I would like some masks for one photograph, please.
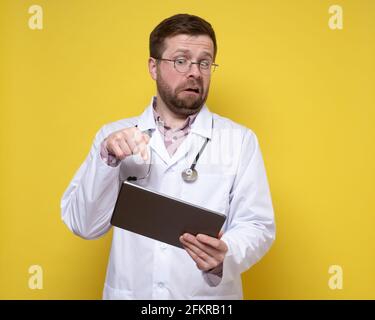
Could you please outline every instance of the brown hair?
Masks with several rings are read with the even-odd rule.
[[[212,40],[214,45],[214,58],[216,57],[217,49],[217,45],[216,40],[215,33],[210,23],[199,17],[194,15],[184,14],[178,14],[170,17],[160,22],[150,34],[149,43],[150,56],[154,58],[160,58],[165,49],[165,45],[164,41],[166,38],[181,34],[193,35],[194,36],[201,35],[205,35],[209,36]]]

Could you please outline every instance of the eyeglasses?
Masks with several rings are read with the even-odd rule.
[[[197,64],[201,73],[206,75],[210,74],[215,71],[216,67],[220,66],[219,65],[211,62],[208,60],[202,60],[199,62],[194,62],[188,59],[181,57],[175,59],[155,58],[156,60],[173,62],[174,63],[174,67],[177,71],[181,73],[185,73],[191,70],[191,66],[194,64]]]

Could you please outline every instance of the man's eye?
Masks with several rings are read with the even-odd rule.
[[[185,65],[187,62],[188,61],[184,58],[179,58],[175,60],[175,63],[179,65]]]
[[[204,60],[200,62],[200,66],[203,68],[209,68],[209,67],[211,63],[209,62],[210,61]]]

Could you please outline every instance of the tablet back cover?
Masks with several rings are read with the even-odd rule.
[[[133,184],[128,182],[124,182],[121,187],[111,220],[112,225],[138,234],[182,248],[183,247],[179,240],[180,236],[185,233],[196,235],[200,233],[208,235],[216,238],[225,220],[225,215],[158,193]]]

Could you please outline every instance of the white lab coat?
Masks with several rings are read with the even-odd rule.
[[[228,119],[210,112],[206,105],[201,109],[194,122],[188,135],[172,157],[168,154],[161,135],[155,124],[151,103],[141,116],[122,120],[106,125],[97,133],[91,151],[77,172],[64,194],[61,202],[62,218],[71,231],[84,239],[94,239],[103,235],[111,228],[110,220],[121,182],[131,175],[142,177],[147,171],[148,166],[134,156],[127,157],[118,167],[110,167],[103,162],[100,155],[100,144],[112,132],[137,125],[140,130],[154,129],[149,145],[149,151],[153,151],[151,175],[145,180],[141,180],[135,183],[145,187],[225,214],[227,218],[223,228],[224,232],[222,239],[229,248],[224,261],[222,278],[200,271],[194,262],[185,250],[175,247],[114,227],[112,244],[103,295],[103,299],[242,299],[241,273],[259,261],[268,250],[275,238],[275,229],[273,209],[263,161],[257,138],[252,131]],[[196,166],[199,176],[195,183],[185,183],[181,177],[181,172],[192,164],[206,137],[210,139]]]

